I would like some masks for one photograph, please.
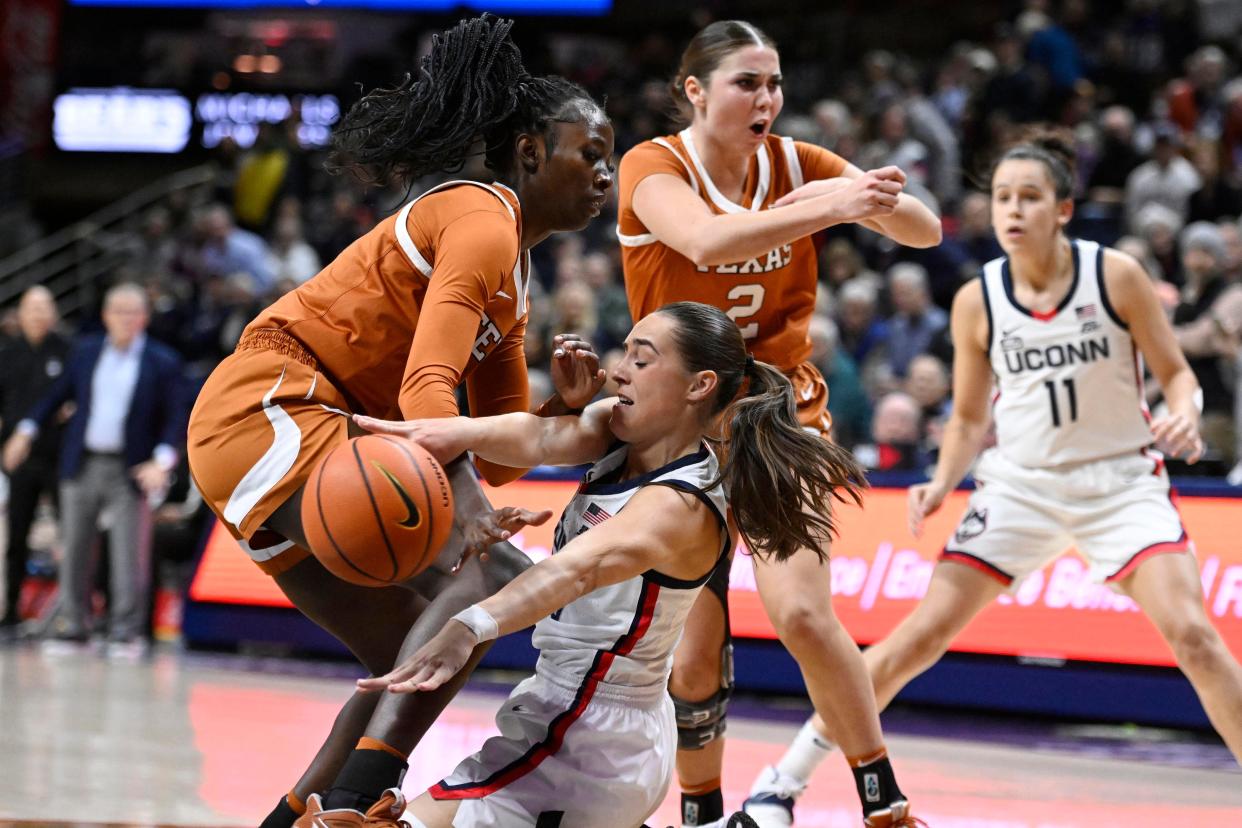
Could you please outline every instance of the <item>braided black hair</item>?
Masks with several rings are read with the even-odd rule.
[[[408,185],[428,173],[460,171],[481,137],[487,166],[504,175],[511,171],[514,140],[522,133],[543,133],[553,121],[574,122],[582,120],[584,108],[601,109],[588,92],[578,85],[557,76],[533,77],[524,68],[520,51],[509,35],[513,22],[484,13],[433,37],[430,53],[422,59],[416,78],[408,73],[396,88],[373,90],[352,106],[334,133],[328,167],[331,172],[350,171],[366,182],[383,184],[395,179]]]

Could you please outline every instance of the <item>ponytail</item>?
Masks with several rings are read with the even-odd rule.
[[[863,470],[848,452],[818,434],[805,430],[797,420],[793,387],[777,368],[754,360],[745,350],[744,340],[735,322],[717,307],[696,302],[676,302],[656,310],[677,322],[671,336],[688,372],[711,371],[717,375],[717,389],[709,414],[721,416],[724,424],[725,460],[718,478],[709,487],[724,484],[738,527],[754,553],[784,561],[800,548],[813,549],[822,561],[828,558],[824,548],[837,531],[831,512],[832,500],[861,504],[861,491],[867,486]],[[738,396],[747,380],[750,384],[742,396]]]
[[[725,413],[726,458],[720,473],[739,530],[754,553],[784,561],[800,548],[814,549],[821,561],[827,561],[826,545],[838,531],[832,513],[832,501],[861,503],[861,491],[867,487],[864,472],[847,450],[803,428],[797,420],[793,386],[777,368],[747,357],[745,374],[749,381],[748,394],[735,400]]]
[[[407,74],[396,88],[372,90],[350,108],[332,137],[333,150],[327,166],[330,172],[350,171],[366,183],[385,184],[394,179],[408,185],[425,174],[460,171],[480,138],[486,140],[485,155],[489,167],[508,173],[515,137],[522,132],[542,132],[553,120],[576,121],[582,118],[563,111],[568,103],[580,100],[600,108],[583,88],[558,77],[533,77],[526,72],[518,47],[508,35],[514,23],[485,13],[433,37],[430,52],[422,60],[416,77]]]

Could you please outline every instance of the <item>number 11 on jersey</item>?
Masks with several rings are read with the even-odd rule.
[[[1051,409],[1052,423],[1054,427],[1060,427],[1062,423],[1058,401],[1057,386],[1055,379],[1044,382],[1044,386],[1048,393]],[[1072,378],[1063,379],[1061,384],[1064,386],[1068,404],[1069,422],[1075,422],[1077,418],[1077,403],[1074,382]]]

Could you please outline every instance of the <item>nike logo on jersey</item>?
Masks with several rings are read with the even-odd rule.
[[[407,511],[406,518],[398,522],[400,526],[407,528],[417,528],[421,522],[421,515],[415,503],[400,481],[389,471],[377,462],[372,460],[373,464],[389,482],[396,491]]]
[[[497,297],[512,301],[512,297],[506,292],[502,290],[498,290],[496,294]]]

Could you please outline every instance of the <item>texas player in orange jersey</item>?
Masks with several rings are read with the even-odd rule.
[[[940,221],[932,211],[902,191],[906,176],[894,166],[865,173],[827,150],[770,134],[782,105],[780,59],[772,40],[748,23],[722,20],[698,32],[685,51],[672,91],[690,120],[683,132],[639,144],[621,162],[618,230],[632,315],[638,320],[668,302],[691,300],[718,305],[740,326],[754,357],[780,366],[794,382],[803,426],[828,433],[827,385],[808,359],[811,351],[808,329],[817,287],[816,256],[809,234],[838,223],[857,222],[908,246],[927,247],[940,243]],[[874,696],[858,649],[832,613],[827,544],[802,550],[783,563],[754,559],[756,581],[765,606],[782,641],[798,661],[817,712],[828,722],[854,769],[867,826],[896,825],[908,819],[908,808],[887,761]],[[728,570],[722,567],[696,604],[677,654],[670,690],[677,704],[681,750],[678,763],[685,826],[711,824],[723,814],[720,788],[725,710],[732,680],[727,613]],[[791,824],[791,811],[777,802],[775,819]]]
[[[405,585],[370,590],[335,579],[307,550],[300,501],[309,472],[323,456],[350,436],[351,413],[399,420],[457,415],[454,389],[464,378],[473,415],[490,415],[529,410],[529,393],[522,341],[527,323],[530,248],[554,232],[582,229],[598,214],[612,183],[613,130],[602,109],[583,88],[558,77],[530,77],[508,33],[512,23],[484,15],[437,36],[415,79],[368,94],[351,109],[334,135],[335,165],[373,179],[411,182],[427,174],[459,169],[481,138],[494,183],[450,182],[421,195],[352,244],[319,274],[260,313],[204,386],[191,417],[187,450],[193,475],[216,515],[301,611],[344,643],[375,676],[391,670],[400,651],[414,652],[455,613],[495,592],[529,564],[520,552],[502,540],[521,524],[550,517],[517,510],[492,511],[465,460],[448,466],[455,494],[457,530],[433,567]],[[346,704],[308,770],[263,824],[290,826],[313,791],[334,807],[367,807],[401,778],[409,751],[468,675],[468,669],[438,693],[406,697],[358,693]],[[544,415],[566,414],[587,404],[604,381],[594,352],[576,337],[561,337],[553,367],[558,393],[540,408]],[[480,461],[479,470],[493,485],[513,480],[525,471]],[[463,550],[492,543],[487,560],[465,556]]]

